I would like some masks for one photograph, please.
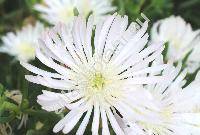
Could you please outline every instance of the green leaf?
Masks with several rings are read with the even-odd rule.
[[[21,109],[24,110],[28,108],[29,106],[29,101],[27,99],[23,99],[21,105]]]
[[[0,105],[0,112],[7,111],[11,111],[17,113],[21,112],[20,111],[19,107],[16,105],[12,103],[5,101]]]
[[[125,13],[125,4],[123,0],[118,0],[119,9],[118,13],[121,15],[124,15]]]
[[[31,9],[32,9],[35,4],[41,2],[41,0],[25,0],[25,2],[28,8]]]
[[[74,15],[74,16],[78,16],[79,14],[79,12],[77,8],[75,8],[73,9]]]
[[[5,90],[5,89],[1,83],[0,86],[0,96],[2,96],[4,94]]]
[[[162,53],[164,61],[167,61],[167,57],[166,59],[169,46],[169,43],[167,42],[163,45],[165,45],[164,51]]]

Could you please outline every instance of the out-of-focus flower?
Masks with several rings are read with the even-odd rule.
[[[82,117],[84,117],[78,129],[77,134],[79,135],[83,134],[91,116],[93,116],[92,127],[92,134],[98,134],[99,130],[99,125],[101,122],[102,134],[110,134],[108,124],[108,120],[116,134],[123,135],[125,131],[119,126],[118,117],[137,120],[142,120],[141,113],[145,108],[152,107],[150,95],[147,90],[143,90],[143,84],[153,84],[164,81],[165,77],[155,73],[160,72],[168,66],[164,64],[149,67],[149,63],[160,57],[163,47],[161,43],[149,46],[146,49],[145,46],[148,41],[148,33],[146,33],[148,25],[146,21],[140,30],[134,29],[135,23],[132,23],[128,28],[128,16],[113,15],[107,17],[103,23],[99,23],[94,27],[94,23],[92,15],[89,17],[87,23],[83,17],[75,17],[72,31],[65,25],[59,25],[52,29],[46,32],[40,40],[40,45],[36,52],[36,56],[42,63],[58,72],[56,73],[45,71],[27,63],[21,63],[25,68],[38,75],[26,75],[26,79],[31,82],[43,85],[55,89],[64,91],[67,93],[57,93],[43,90],[43,94],[38,96],[38,102],[46,111],[55,111],[66,107],[70,112],[61,120],[56,124],[53,130],[55,132],[63,131],[66,134],[70,132]],[[92,42],[93,27],[95,31],[94,43]],[[148,76],[149,73],[154,73],[156,75]],[[93,49],[92,44],[95,44]]]
[[[36,124],[35,128],[36,130],[40,130],[44,125],[42,122],[38,121]]]
[[[0,48],[0,52],[6,53],[12,56],[15,56],[15,58],[21,61],[29,61],[34,59],[35,57],[35,47],[37,43],[37,39],[40,37],[41,33],[44,29],[44,26],[40,23],[38,22],[34,25],[36,26],[29,25],[22,28],[22,30],[18,31],[15,33],[11,32],[7,33],[7,35],[2,37],[3,44]]]
[[[163,71],[163,74],[167,74],[168,78],[165,84],[147,85],[147,90],[152,94],[153,98],[158,110],[154,110],[153,108],[149,108],[141,114],[148,117],[149,121],[139,121],[131,122],[126,119],[126,128],[127,132],[134,132],[134,127],[136,126],[143,129],[142,134],[145,135],[200,135],[200,112],[197,108],[200,104],[200,79],[199,74],[195,81],[194,81],[189,85],[183,88],[182,88],[185,84],[186,81],[184,79],[187,72],[185,70],[179,74],[181,68],[180,63],[177,68],[173,67],[168,68]]]
[[[199,38],[200,30],[194,31],[192,30],[191,25],[187,23],[179,16],[171,16],[167,18],[166,18],[155,23],[151,31],[152,41],[161,41],[168,42],[167,58],[168,60],[176,62],[180,60],[183,60],[189,52],[193,50],[194,54],[193,55],[197,56],[195,52],[198,50],[194,50],[193,49],[198,43],[199,45],[200,40]],[[196,61],[200,62],[199,56],[197,57],[191,57],[189,61]]]
[[[195,44],[197,44],[193,49],[186,62],[187,62],[186,65],[187,63],[187,68],[190,73],[192,73],[198,69],[200,68],[200,35],[196,41],[197,43]]]
[[[88,17],[90,13],[93,13],[96,22],[97,22],[106,16],[109,12],[113,12],[115,9],[116,8],[112,6],[111,1],[112,0],[44,0],[44,4],[39,4],[35,5],[35,9],[40,12],[41,12],[42,15],[41,16],[48,22],[52,24],[55,24],[59,22],[66,23],[71,22],[72,19],[73,21],[74,16],[74,12],[75,8],[77,9],[79,13],[85,17]]]

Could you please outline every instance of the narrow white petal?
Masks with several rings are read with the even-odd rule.
[[[96,49],[95,51],[99,54],[97,55],[102,55],[103,51],[103,49],[104,49],[108,34],[109,34],[110,28],[111,27],[112,27],[113,22],[116,16],[116,14],[113,15],[107,18],[103,25],[101,29],[100,35],[99,35],[97,44],[95,44],[95,49]]]
[[[79,112],[78,114],[69,120],[68,120],[63,129],[63,133],[66,134],[68,134],[74,127],[80,119],[84,112]]]
[[[62,97],[63,95],[59,93],[44,91],[42,92],[46,94],[39,95],[37,101],[42,107],[44,109],[48,111],[55,111],[59,109],[64,108],[67,103],[67,101],[62,99]]]
[[[68,69],[69,68],[66,68],[54,62],[52,59],[47,57],[43,54],[42,53],[39,49],[36,49],[36,56],[42,63],[58,72],[58,73],[63,75],[67,77],[70,77],[71,74],[73,74],[73,71]]]
[[[160,76],[152,76],[148,77],[135,77],[126,79],[126,83],[127,85],[142,84],[154,84],[162,82],[164,82],[165,78],[166,77]]]
[[[115,59],[113,62],[116,64],[120,61],[121,61],[122,57],[124,60],[125,55],[127,57],[129,55],[131,54],[129,53],[133,53],[138,51],[143,48],[145,44],[142,46],[134,47],[134,44],[138,42],[136,41],[139,41],[146,31],[147,29],[147,27],[148,25],[146,21],[143,26],[133,37],[129,42],[123,49],[120,53]],[[134,50],[131,49],[134,48]],[[131,52],[129,51],[132,50]]]
[[[107,118],[105,110],[102,106],[100,109],[101,113],[102,125],[102,135],[110,135],[110,131],[109,130]]]
[[[88,19],[86,31],[86,41],[85,42],[88,59],[89,57],[91,60],[92,54],[92,49],[91,40],[92,32],[94,25],[94,18],[91,14]]]
[[[59,75],[60,74],[48,72],[44,70],[42,70],[30,64],[22,62],[20,62],[21,65],[31,72],[36,74],[39,75],[50,77],[57,78],[63,78],[63,76]]]
[[[117,122],[114,116],[110,110],[106,110],[108,116],[109,122],[110,120],[111,125],[113,128],[113,129],[117,135],[124,135],[124,132],[123,131]]]
[[[97,102],[94,107],[94,115],[92,125],[92,134],[94,135],[98,135],[99,125],[100,114],[99,105]]]
[[[154,67],[149,67],[136,71],[138,70],[135,71],[131,69],[127,70],[127,72],[124,72],[123,74],[119,75],[124,78],[127,77],[139,75],[143,75],[148,73],[152,74],[153,73],[157,73],[158,74],[163,70],[169,66],[166,64],[161,64],[163,65],[159,65]]]
[[[76,135],[83,135],[89,121],[92,111],[92,108],[94,107],[90,107],[87,112],[82,122],[81,123],[81,124],[78,129],[76,133]]]
[[[28,81],[38,84],[44,85],[44,86],[56,89],[65,90],[73,90],[75,88],[73,83],[69,81],[65,80],[58,80],[46,77],[37,76],[27,75],[25,77]]]
[[[84,107],[86,106],[79,106],[81,107],[72,110],[61,120],[54,126],[53,131],[54,132],[56,133],[60,131],[64,128],[65,128],[65,124],[69,123],[69,121],[73,119],[74,121],[74,117],[77,121],[76,117],[78,116],[81,117],[80,114],[81,116],[84,112]]]

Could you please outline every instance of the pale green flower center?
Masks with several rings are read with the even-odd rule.
[[[171,43],[172,44],[174,49],[177,50],[178,50],[182,47],[183,47],[181,44],[181,42],[177,37],[172,34],[173,35],[169,35],[169,38],[168,36],[167,41]]]
[[[95,73],[93,78],[91,80],[91,86],[96,89],[99,90],[103,89],[104,85],[105,85],[105,81],[106,81],[102,74],[100,73]]]
[[[88,0],[84,0],[86,1],[83,1],[83,4],[82,2],[80,7],[76,6],[72,6],[70,7],[68,6],[61,9],[60,8],[59,15],[59,19],[62,21],[69,21],[73,18],[71,17],[74,17],[74,12],[75,8],[79,10],[77,11],[81,13],[78,14],[81,14],[85,17],[87,17],[89,14],[91,10],[89,1]]]
[[[73,7],[69,8],[71,7],[67,7],[62,9],[61,8],[59,15],[60,20],[63,21],[69,21],[71,18],[72,17],[74,16],[74,10],[73,12],[74,8]]]
[[[19,53],[19,57],[22,59],[24,59],[29,60],[34,58],[35,56],[35,48],[29,43],[23,42],[25,43],[20,43],[22,44],[18,45],[18,49],[17,47]]]
[[[89,0],[84,0],[82,5],[82,9],[83,11],[82,12],[85,18],[86,17],[87,17],[90,12],[91,11],[90,6]]]
[[[19,47],[21,52],[29,54],[34,54],[35,49],[32,47],[27,43],[22,43],[22,45],[21,43]]]
[[[162,115],[162,116],[166,118],[166,119],[170,119],[172,117],[172,113],[173,114],[171,109],[169,108],[164,109],[161,113]]]
[[[177,39],[173,38],[173,41],[172,39],[174,46],[174,47],[177,51],[178,50],[182,47],[180,41]]]

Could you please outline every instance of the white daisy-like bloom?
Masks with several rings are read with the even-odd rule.
[[[88,17],[91,12],[93,14],[95,18],[95,22],[97,22],[106,17],[108,13],[113,12],[116,8],[112,6],[112,0],[45,0],[43,2],[45,3],[41,4],[37,4],[35,5],[35,9],[41,13],[41,17],[51,24],[57,24],[58,22],[67,23],[72,21],[74,17],[74,10],[77,9],[79,13],[85,17]]]
[[[148,109],[141,114],[145,116],[150,120],[142,121],[131,121],[125,120],[124,129],[126,129],[126,132],[131,133],[130,135],[199,135],[200,133],[200,94],[200,74],[198,74],[196,78],[192,83],[187,86],[183,88],[186,82],[184,79],[186,75],[186,70],[180,73],[181,67],[180,63],[176,68],[172,66],[164,70],[163,73],[168,75],[168,79],[166,79],[165,84],[147,85],[146,88],[152,95],[154,104],[156,104],[157,108],[156,110],[152,108]],[[135,127],[142,129],[140,134],[134,134]]]
[[[119,135],[126,134],[119,124],[118,117],[123,117],[130,119],[142,120],[143,119],[140,114],[145,108],[152,107],[150,94],[147,91],[143,90],[143,84],[153,84],[164,81],[165,76],[161,76],[156,72],[160,72],[169,65],[164,64],[153,66],[149,66],[151,62],[159,58],[164,47],[161,43],[145,47],[148,41],[148,33],[146,33],[148,24],[145,22],[141,29],[137,30],[133,21],[128,27],[128,16],[121,17],[120,15],[115,14],[106,18],[105,21],[94,26],[94,20],[93,16],[90,16],[87,21],[80,16],[75,18],[72,31],[68,30],[69,25],[60,24],[45,33],[39,41],[39,47],[36,51],[36,56],[42,63],[56,71],[56,73],[45,71],[27,63],[21,63],[26,69],[37,75],[26,75],[26,79],[31,82],[62,91],[57,93],[43,90],[43,94],[38,96],[38,102],[46,111],[54,111],[66,108],[71,111],[61,120],[56,124],[53,130],[54,132],[58,132],[62,130],[65,134],[69,133],[82,117],[84,117],[77,131],[77,135],[82,135],[84,132],[91,116],[93,116],[91,134],[98,134],[101,122],[102,134],[110,134],[108,126],[109,122],[115,133]],[[149,73],[156,73],[152,76],[148,76]],[[94,40],[92,37],[94,31]]]
[[[21,30],[14,33],[15,32],[10,32],[5,35],[7,36],[3,36],[1,39],[3,43],[1,47],[0,48],[0,52],[6,53],[10,55],[15,57],[17,60],[22,61],[29,61],[34,59],[35,57],[35,47],[37,43],[37,40],[40,36],[42,32],[43,30],[44,32],[44,26],[39,22],[37,22],[34,26],[30,25],[28,25],[22,28]]]
[[[153,25],[151,32],[151,37],[153,42],[157,41],[161,41],[168,42],[167,59],[168,60],[178,62],[176,61],[183,60],[186,56],[200,41],[199,37],[200,31],[200,30],[195,30],[197,31],[192,30],[192,28],[190,24],[185,22],[184,19],[179,16],[170,16],[170,17],[160,20]],[[200,61],[200,59],[196,60],[194,61]]]

